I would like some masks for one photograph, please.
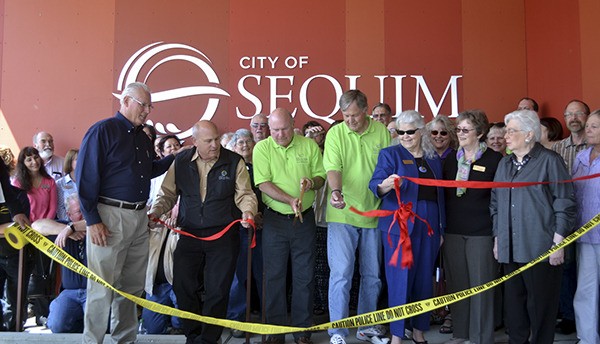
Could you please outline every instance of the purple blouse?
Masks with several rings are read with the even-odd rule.
[[[574,183],[577,204],[578,208],[577,223],[577,229],[597,215],[600,210],[600,178],[595,178],[582,181],[578,181]],[[572,174],[574,178],[600,173],[600,158],[596,158],[591,164],[589,163],[592,146],[578,153],[573,164],[573,169]],[[600,244],[600,226],[596,226],[578,239],[579,242],[593,244]]]

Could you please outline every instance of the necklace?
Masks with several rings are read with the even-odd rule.
[[[420,163],[418,169],[421,173],[426,173],[427,171],[426,163],[424,158],[420,158]]]

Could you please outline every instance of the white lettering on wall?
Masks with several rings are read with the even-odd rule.
[[[415,109],[419,112],[419,91],[421,88],[429,106],[434,117],[438,115],[439,111],[449,90],[451,94],[451,117],[458,117],[458,103],[457,84],[457,80],[463,76],[457,75],[453,75],[450,79],[443,94],[440,99],[439,103],[436,104],[422,75],[412,75],[411,77],[417,81],[415,95]]]

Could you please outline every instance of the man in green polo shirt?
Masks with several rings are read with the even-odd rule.
[[[265,297],[265,313],[268,324],[287,325],[286,279],[288,260],[290,256],[293,276],[291,315],[291,327],[308,327],[312,325],[312,317],[316,226],[312,206],[316,192],[324,183],[325,175],[321,152],[318,146],[313,140],[294,134],[294,121],[289,111],[279,108],[271,113],[268,120],[271,136],[257,143],[253,152],[254,180],[262,192],[262,197],[266,207],[263,216],[263,265],[265,276],[265,284],[263,288],[268,291]],[[312,344],[309,331],[294,334],[296,344]],[[284,334],[268,336],[266,343],[271,344],[284,344]]]
[[[381,235],[377,228],[377,219],[360,216],[348,210],[350,205],[362,210],[378,209],[380,202],[367,188],[377,162],[379,151],[390,145],[390,135],[385,126],[379,122],[372,120],[368,115],[367,97],[360,90],[349,90],[341,96],[339,103],[343,115],[344,123],[332,127],[328,133],[325,144],[324,167],[327,172],[328,183],[331,191],[330,205],[327,209],[328,235],[327,245],[329,266],[331,270],[329,288],[329,305],[330,321],[335,321],[349,316],[349,293],[354,270],[355,253],[358,248],[361,278],[357,314],[376,311],[378,298],[381,289],[380,268],[382,257]],[[385,335],[385,328],[379,325],[357,329],[357,339],[368,340]],[[345,338],[349,333],[348,329],[330,329],[330,344],[345,344]]]

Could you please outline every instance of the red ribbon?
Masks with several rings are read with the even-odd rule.
[[[410,238],[408,234],[408,220],[414,222],[415,217],[425,223],[428,228],[428,235],[430,236],[434,233],[428,222],[420,217],[413,211],[411,202],[405,203],[401,202],[400,196],[399,183],[400,178],[408,180],[418,185],[438,187],[454,187],[480,189],[501,188],[516,188],[539,185],[558,183],[570,183],[578,181],[592,179],[600,177],[600,173],[567,180],[557,181],[531,182],[500,182],[478,181],[467,181],[445,180],[420,178],[403,176],[394,180],[394,187],[398,203],[398,209],[394,210],[381,210],[361,211],[351,206],[350,211],[366,217],[385,217],[393,215],[393,220],[388,229],[388,243],[392,248],[393,244],[390,233],[394,224],[398,221],[400,228],[400,240],[389,262],[393,266],[397,266],[397,263],[400,247],[404,248],[401,263],[402,268],[410,268],[413,263],[412,248]]]
[[[430,225],[427,221],[416,214],[412,209],[412,202],[405,203],[401,202],[399,178],[394,179],[394,188],[398,204],[398,209],[394,210],[382,210],[360,211],[353,207],[349,207],[351,211],[360,215],[368,217],[385,217],[393,215],[393,219],[388,229],[388,234],[387,238],[389,246],[393,248],[393,242],[391,236],[391,231],[395,223],[398,222],[400,229],[400,239],[390,259],[389,264],[393,266],[397,266],[400,248],[402,247],[402,251],[401,268],[411,268],[414,262],[413,258],[411,241],[408,231],[408,221],[414,222],[415,217],[427,225],[429,237],[433,235],[433,231]]]
[[[194,238],[199,240],[208,241],[212,241],[216,240],[220,238],[232,228],[236,223],[244,221],[244,220],[240,219],[235,220],[229,224],[223,229],[217,233],[207,237],[199,237],[185,231],[179,230],[175,228],[170,226],[165,222],[156,217],[149,215],[150,220],[161,224],[173,231],[179,234]],[[256,245],[256,227],[255,222],[251,219],[245,220],[245,221],[249,223],[254,230],[251,243],[250,248],[254,248]]]
[[[578,181],[592,179],[600,177],[600,173],[597,174],[589,175],[568,180],[556,181],[532,182],[500,182],[478,181],[467,181],[445,180],[410,177],[403,176],[399,178],[408,180],[418,185],[426,186],[445,187],[471,188],[478,189],[505,188],[517,188],[536,185],[542,185],[558,183],[570,183]]]

